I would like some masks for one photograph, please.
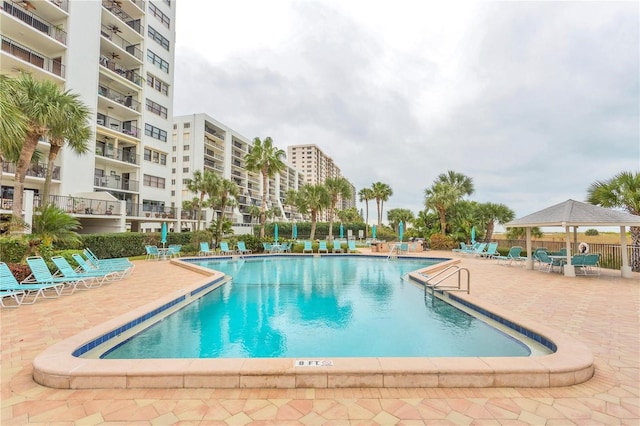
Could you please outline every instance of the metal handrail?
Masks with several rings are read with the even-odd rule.
[[[462,268],[456,265],[451,265],[432,276],[427,277],[425,284],[425,293],[427,289],[431,287],[432,295],[436,288],[443,290],[456,291],[465,291],[461,285],[461,272],[465,270],[467,277],[467,284],[466,288],[467,294],[470,294],[470,271],[466,268]],[[447,279],[457,274],[458,280],[457,286],[448,286],[440,285]],[[440,277],[437,281],[433,280]]]

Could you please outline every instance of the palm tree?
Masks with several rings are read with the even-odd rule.
[[[0,139],[0,170],[2,170],[3,164],[9,158],[18,158],[22,144],[26,136],[27,128],[27,118],[18,106],[19,102],[18,97],[23,95],[17,88],[16,80],[4,75],[0,75],[0,133],[2,136]]]
[[[55,122],[50,126],[49,133],[49,138],[50,146],[42,199],[44,203],[48,203],[52,176],[53,164],[59,152],[63,147],[67,139],[68,145],[76,154],[86,154],[89,150],[89,141],[92,135],[88,122],[90,115],[90,109],[80,101],[78,95],[71,94],[59,100]]]
[[[466,195],[471,195],[474,191],[472,179],[462,174],[453,171],[449,171],[438,176],[431,187],[425,190],[425,205],[427,209],[431,209],[437,212],[440,218],[441,234],[446,235],[446,211]]]
[[[608,208],[621,208],[633,215],[640,215],[640,173],[626,172],[621,172],[610,179],[605,181],[597,181],[591,184],[588,190],[587,201],[592,204]],[[636,272],[640,271],[640,231],[640,227],[635,227],[630,227],[633,248],[631,263],[632,270]]]
[[[285,167],[283,160],[286,152],[274,146],[271,137],[265,138],[264,142],[259,139],[261,138],[255,137],[253,143],[245,157],[246,165],[246,170],[254,172],[260,172],[262,175],[262,195],[260,221],[260,239],[264,238],[266,217],[268,186],[268,179],[273,178],[276,174],[281,172]]]
[[[368,207],[368,202],[373,199],[375,198],[373,192],[374,191],[370,188],[362,188],[358,193],[360,202],[365,202],[365,223],[367,226],[365,226],[365,238],[367,238],[368,231],[368,214],[369,216]]]
[[[77,243],[81,242],[75,230],[81,228],[79,220],[53,205],[48,204],[39,209],[39,214],[34,215],[33,222],[32,233],[25,236],[28,241],[28,248],[22,260],[24,261],[29,256],[34,253],[39,255],[39,249],[42,245],[49,246],[54,242]]]
[[[413,223],[414,219],[414,215],[411,210],[407,209],[396,208],[388,211],[387,216],[390,225],[395,232],[399,232],[399,224],[402,220],[405,226],[410,223]]]
[[[224,178],[220,180],[219,184],[216,188],[217,192],[208,195],[218,204],[215,207],[219,208],[220,214],[217,220],[217,225],[215,239],[216,244],[221,236],[222,228],[224,221],[224,212],[227,206],[231,206],[239,195],[239,190],[236,183]]]
[[[320,184],[316,185],[309,184],[305,184],[298,193],[297,202],[297,206],[300,211],[305,213],[309,212],[311,216],[311,227],[310,238],[312,241],[315,237],[315,233],[318,214],[330,205],[330,197],[325,186]]]
[[[479,204],[477,210],[478,218],[485,227],[485,237],[484,241],[487,242],[491,240],[494,229],[495,223],[504,224],[514,219],[515,217],[515,212],[506,205],[488,202]]]
[[[335,215],[335,208],[339,198],[345,199],[351,196],[351,187],[348,181],[343,177],[338,177],[334,178],[329,178],[325,179],[324,185],[330,198],[329,213],[329,241],[333,241],[332,230],[333,222]]]
[[[12,214],[17,217],[21,217],[22,213],[24,182],[27,171],[40,138],[46,138],[49,134],[49,129],[58,122],[58,109],[60,105],[66,103],[66,98],[72,96],[69,91],[63,92],[54,82],[46,80],[42,81],[34,80],[30,74],[22,73],[15,81],[15,90],[20,94],[14,98],[16,108],[20,110],[27,119],[26,134],[20,149],[20,154],[16,166]]]
[[[376,201],[377,207],[377,222],[378,226],[382,225],[383,210],[383,206],[384,202],[389,200],[388,199],[394,194],[390,186],[381,182],[377,182],[372,184],[372,194]]]
[[[204,196],[211,193],[215,193],[220,181],[220,177],[216,174],[208,170],[204,170],[204,173],[197,169],[193,174],[193,178],[188,180],[187,187],[191,192],[199,195],[198,209],[196,212],[196,230],[199,230],[200,224],[201,209],[204,207]]]

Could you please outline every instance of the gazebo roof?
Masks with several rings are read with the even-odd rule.
[[[569,200],[544,209],[521,218],[518,218],[505,224],[506,227],[527,227],[576,226],[640,226],[640,216],[633,215],[626,213],[598,206],[569,199]]]

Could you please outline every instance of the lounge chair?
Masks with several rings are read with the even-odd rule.
[[[178,244],[173,244],[169,246],[167,250],[166,255],[167,256],[171,258],[172,257],[180,257],[180,254],[182,245]]]
[[[134,268],[134,264],[130,262],[128,258],[123,257],[119,258],[104,259],[100,259],[88,248],[84,248],[83,253],[87,258],[87,259],[95,268],[99,269],[103,268],[106,269],[114,269],[123,272],[122,277],[126,276],[132,272]]]
[[[472,246],[468,246],[463,242],[459,242],[460,246],[461,247],[452,249],[452,251],[457,252],[464,252],[469,250],[473,247]]]
[[[55,277],[61,277],[66,278],[74,282],[75,287],[82,283],[86,289],[101,286],[106,281],[115,279],[116,275],[115,272],[91,271],[86,271],[78,272],[70,265],[64,257],[60,256],[53,256],[51,259],[58,269],[53,275]]]
[[[153,245],[145,245],[146,256],[146,260],[153,260],[151,259],[159,260],[160,256],[160,253],[157,246]]]
[[[308,251],[312,253],[313,253],[312,242],[310,241],[304,241],[303,253],[305,253]]]
[[[0,307],[16,307],[21,305],[27,293],[27,290],[22,289],[6,263],[0,261]],[[5,297],[14,300],[16,304],[9,305],[5,305]]]
[[[238,241],[237,244],[237,252],[242,255],[247,254],[251,254],[252,252],[252,250],[247,249],[244,241]]]
[[[355,242],[354,240],[349,240],[348,242],[347,253],[357,253],[358,251],[356,247]]]
[[[114,263],[110,264],[106,263],[96,266],[83,258],[80,254],[75,253],[71,255],[79,266],[79,268],[76,268],[76,272],[83,272],[81,271],[90,272],[100,272],[105,274],[112,273],[112,279],[123,279],[129,272],[129,270],[133,268],[126,264],[122,264]]]
[[[263,248],[263,251],[266,253],[273,253],[273,246],[271,243],[267,243],[263,242],[262,244]]]
[[[538,261],[540,262],[538,270],[546,272],[552,272],[555,266],[561,267],[559,268],[562,269],[564,262],[558,259],[551,259],[546,251],[538,251],[537,253]]]
[[[497,250],[498,246],[498,243],[489,243],[487,247],[487,250],[481,253],[480,254],[481,257],[492,258],[500,254]]]
[[[336,239],[336,240],[333,241],[333,253],[338,253],[338,252],[342,253],[343,251],[341,244],[341,241]]]
[[[328,251],[327,244],[325,240],[320,240],[319,243],[318,253],[323,252],[328,253]]]
[[[209,244],[208,242],[200,242],[200,247],[199,256],[206,256],[215,254],[215,252],[214,251],[210,249]]]
[[[279,251],[282,253],[290,253],[291,251],[291,243],[285,242],[286,243],[281,243],[279,246]]]
[[[237,253],[236,251],[229,248],[228,243],[229,242],[221,241],[220,244],[220,253],[224,255],[232,255]]]
[[[518,262],[522,261],[520,255],[523,249],[521,246],[512,246],[506,256],[496,256],[494,257],[497,261],[498,264],[504,263],[505,264],[511,265],[511,263],[515,261]]]
[[[51,273],[43,258],[39,256],[32,256],[25,259],[31,270],[31,274],[26,279],[22,281],[21,285],[30,284],[54,289],[56,294],[54,297],[61,296],[63,293],[66,286],[71,290],[69,294],[73,293],[77,284],[77,280],[60,277],[54,277]],[[47,297],[43,292],[35,294],[37,299],[38,294]]]
[[[599,263],[600,255],[599,253],[589,253],[591,254],[579,255],[573,255],[571,263],[575,266],[575,275],[600,275],[600,267]]]

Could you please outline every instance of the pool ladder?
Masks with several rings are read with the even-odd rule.
[[[425,287],[425,294],[428,288],[431,288],[432,295],[435,290],[456,291],[465,291],[470,295],[470,273],[468,269],[460,267],[456,265],[451,265],[432,276],[426,276]],[[445,280],[453,276],[457,276],[457,285],[448,285],[444,284]],[[464,271],[466,274],[466,288],[463,287],[462,276]]]

